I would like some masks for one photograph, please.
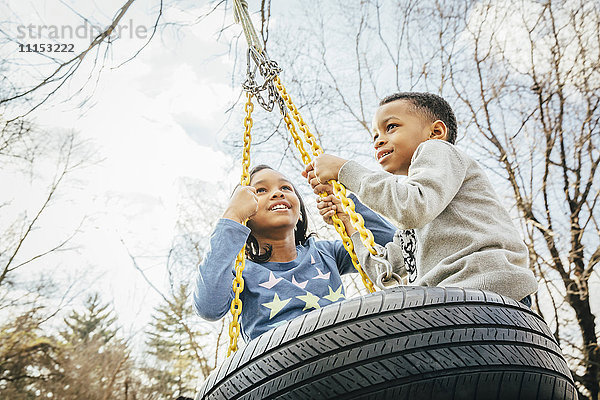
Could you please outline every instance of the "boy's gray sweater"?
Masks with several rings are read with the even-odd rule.
[[[450,143],[442,140],[427,140],[417,148],[412,158],[407,178],[400,183],[397,176],[386,172],[374,172],[353,161],[346,162],[339,172],[339,181],[356,194],[364,204],[392,221],[400,229],[415,229],[418,241],[416,258],[417,264],[417,277],[414,285],[471,288],[489,290],[519,300],[537,291],[537,281],[528,267],[528,251],[509,215],[501,203],[483,170],[476,162]],[[375,280],[380,263],[374,261],[360,240],[359,234],[355,233],[352,238],[359,260],[371,278]],[[397,232],[393,242],[386,244],[387,259],[393,262],[395,272],[406,276],[401,249],[400,237]]]

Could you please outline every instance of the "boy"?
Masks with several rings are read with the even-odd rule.
[[[356,194],[365,205],[389,219],[401,230],[385,248],[385,258],[392,262],[395,272],[406,275],[410,284],[428,286],[448,286],[489,290],[531,305],[530,295],[537,290],[537,282],[528,267],[528,252],[508,213],[501,204],[483,170],[476,162],[454,146],[457,128],[456,119],[450,105],[441,97],[428,93],[403,92],[389,96],[382,100],[373,120],[374,144],[377,161],[386,172],[374,172],[353,161],[349,161],[327,154],[320,155],[304,172],[315,192],[331,191],[330,185],[321,184],[335,178]],[[359,259],[372,279],[377,276],[379,264],[361,243],[358,234],[354,233],[352,237]],[[319,205],[324,218],[330,217],[335,207],[331,196]],[[414,247],[411,237],[411,228],[415,231],[419,247],[416,256],[416,268],[410,257]],[[407,175],[406,179],[399,183],[395,175]]]

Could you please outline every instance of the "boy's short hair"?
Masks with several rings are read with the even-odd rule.
[[[400,92],[385,97],[379,104],[381,106],[396,100],[405,100],[409,102],[414,106],[415,110],[431,121],[440,120],[444,122],[448,128],[447,141],[454,144],[457,136],[457,124],[455,115],[449,103],[441,97],[432,93],[412,92]]]

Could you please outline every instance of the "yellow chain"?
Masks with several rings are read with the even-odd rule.
[[[229,329],[230,341],[227,356],[236,351],[240,328],[238,320],[242,310],[242,302],[239,297],[244,288],[244,282],[242,274],[245,266],[245,248],[242,249],[236,258],[235,266],[236,276],[233,282],[233,289],[235,296],[230,308],[233,317]],[[336,181],[332,181],[335,195],[341,200],[345,211],[349,214],[353,226],[360,232],[362,241],[372,254],[376,254],[372,233],[364,227],[364,219],[354,211],[354,203],[345,196],[345,187]],[[311,146],[312,154],[316,156],[322,153],[322,149],[317,142],[316,138],[311,134],[307,126],[279,78],[276,74],[273,79],[276,87],[297,124],[305,139]],[[250,181],[249,177],[251,130],[253,123],[251,116],[253,109],[252,94],[247,92],[247,101],[245,106],[246,116],[244,120],[245,129],[241,184],[246,187]],[[344,225],[338,215],[332,217],[336,229],[342,238],[343,244],[348,252],[366,287],[371,294],[375,290],[372,282],[364,272],[355,253],[352,242],[345,229]],[[257,36],[248,13],[247,6],[238,0],[233,0],[238,20],[242,21],[242,25],[248,41],[249,46],[253,46],[251,38]],[[283,115],[286,126],[293,138],[296,146],[301,154],[303,163],[308,165],[311,161],[311,157],[305,149],[302,141],[296,130],[293,122],[289,115]],[[250,30],[254,32],[254,36],[250,35]],[[327,195],[325,193],[321,193],[322,198]],[[258,50],[262,52],[260,47],[258,44]]]
[[[353,201],[346,196],[346,189],[344,185],[335,180],[330,180],[329,182],[333,187],[334,194],[341,200],[344,211],[350,216],[352,224],[360,234],[362,241],[373,256],[378,254],[374,246],[375,245],[374,238],[370,230],[365,227],[363,217],[355,211],[355,205]]]
[[[372,233],[364,227],[364,220],[360,214],[356,213],[353,201],[346,196],[346,190],[344,186],[336,181],[330,181],[333,186],[335,195],[341,200],[344,210],[350,217],[352,225],[360,232],[361,239],[367,248],[373,255],[378,254],[374,247],[374,241]],[[299,129],[304,133],[305,140],[311,145],[311,149],[314,156],[320,155],[323,151],[316,139],[309,130],[299,112],[278,76],[274,76],[274,83],[285,103],[287,107],[298,124]],[[344,246],[348,252],[356,269],[359,273],[365,286],[370,293],[375,291],[373,284],[362,268],[357,257],[351,240],[347,233],[343,224],[336,214],[332,218],[336,231],[340,234]],[[303,144],[288,114],[283,117],[287,127],[294,140],[296,146],[300,152],[305,166],[311,162],[311,157],[304,148]],[[321,193],[320,196],[325,197],[327,193]]]
[[[360,275],[365,286],[370,293],[375,291],[372,281],[369,278],[364,272],[356,255],[353,244],[350,237],[348,236],[343,223],[337,215],[332,216],[334,227],[342,238],[342,243],[349,254],[353,264]],[[302,141],[299,136],[291,119],[288,114],[284,116],[285,124],[293,138],[295,144],[301,154],[304,164],[309,164],[311,161],[311,157],[305,149]],[[342,190],[337,189],[336,194],[340,191],[354,212],[354,205],[353,201],[345,197],[345,188],[340,184],[336,182],[337,186],[341,186]],[[368,229],[364,228],[364,218],[355,212],[353,213],[358,216],[357,220],[362,224],[362,229],[373,239],[372,233]],[[313,140],[313,153],[316,145],[318,151],[322,152],[321,148]],[[304,123],[305,131],[312,136]],[[327,193],[321,193],[320,196],[325,197]],[[286,103],[291,100],[287,95]],[[334,186],[334,191],[336,190],[336,186]]]
[[[245,245],[236,257],[235,266],[236,275],[233,281],[234,298],[231,304],[230,309],[232,316],[232,320],[229,327],[230,342],[227,354],[228,357],[238,349],[237,343],[240,332],[240,326],[238,320],[242,310],[242,303],[240,295],[244,289],[244,280],[242,275],[245,267]],[[246,116],[243,123],[245,128],[244,137],[244,143],[242,167],[241,186],[248,186],[250,182],[249,168],[250,162],[251,129],[253,124],[251,114],[253,110],[252,95],[247,92],[247,101],[245,105]]]
[[[274,83],[278,90],[286,105],[291,112],[295,120],[297,121],[299,128],[303,133],[306,140],[311,146],[312,152],[314,156],[320,155],[323,151],[316,139],[309,130],[308,127],[304,121],[297,108],[291,99],[290,95],[288,94],[279,77],[280,76],[274,76]]]
[[[341,236],[344,247],[350,256],[353,264],[355,268],[360,275],[363,282],[369,293],[373,293],[375,290],[373,283],[363,270],[357,256],[351,239],[346,232],[344,224],[341,220],[337,215],[333,215],[332,218],[334,226],[339,235]],[[326,194],[321,194],[322,198]]]
[[[346,189],[342,184],[334,180],[330,181],[334,189],[334,193],[341,201],[345,212],[350,216],[352,224],[360,233],[361,239],[367,248],[373,255],[378,255],[374,247],[374,239],[372,233],[364,227],[364,220],[360,214],[356,213],[354,202],[350,199],[346,197]],[[299,125],[299,129],[303,132],[306,140],[311,146],[313,155],[316,156],[323,152],[314,135],[312,135],[294,103],[292,101],[290,96],[283,85],[279,77],[275,75],[274,80],[275,85],[279,91],[286,105]],[[310,157],[307,163],[303,145],[302,148],[298,147],[302,154],[303,162],[307,165],[310,161]],[[292,134],[295,143],[299,142],[295,129]],[[286,123],[289,129],[290,124],[288,123],[289,117]]]
[[[298,134],[296,130],[293,122],[288,113],[284,117],[284,121],[288,130],[292,136],[294,143],[300,152],[301,154],[302,160],[305,165],[309,164],[311,161],[311,157],[305,149],[302,140]]]

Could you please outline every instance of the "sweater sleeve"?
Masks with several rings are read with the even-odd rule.
[[[407,273],[402,252],[402,242],[397,231],[392,240],[383,246],[376,244],[375,246],[379,254],[383,254],[382,257],[390,263],[392,267],[392,271],[402,277],[406,276]],[[364,270],[371,280],[375,283],[379,275],[386,270],[385,266],[380,262],[374,259],[372,255],[362,242],[359,233],[355,232],[351,237],[359,261]],[[391,280],[388,285],[395,285],[396,281]]]
[[[250,229],[243,225],[228,219],[220,219],[217,224],[210,238],[210,248],[199,266],[197,275],[195,288],[193,296],[194,306],[198,314],[203,318],[209,320],[217,320],[225,315],[229,309],[233,294],[232,284],[234,277],[234,263],[238,253],[242,249],[249,234]]]
[[[394,222],[398,228],[404,229],[421,228],[437,217],[447,206],[456,194],[460,187],[466,175],[466,164],[463,160],[461,155],[450,143],[440,140],[428,140],[420,145],[414,153],[409,170],[408,176],[403,182],[398,182],[397,176],[386,172],[374,172],[353,161],[349,161],[344,164],[339,173],[339,179],[347,188],[356,193],[363,203]]]

